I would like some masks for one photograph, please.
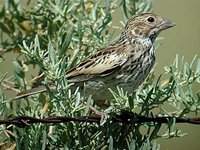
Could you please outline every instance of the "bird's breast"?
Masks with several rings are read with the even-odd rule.
[[[154,65],[155,61],[155,50],[153,46],[152,47],[144,51],[140,51],[136,54],[131,56],[129,59],[129,60],[125,65],[123,69],[116,77],[119,83],[118,86],[119,86],[125,89],[124,90],[128,91],[132,91],[138,88],[144,81],[149,74]]]

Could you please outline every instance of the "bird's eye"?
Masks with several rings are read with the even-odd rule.
[[[147,17],[147,21],[151,23],[154,22],[154,18],[153,17],[149,17],[148,19]]]

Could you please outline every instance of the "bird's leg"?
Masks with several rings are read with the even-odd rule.
[[[97,110],[92,106],[90,106],[90,110],[96,114],[97,115],[101,116],[100,125],[103,125],[107,120],[109,116],[108,117],[108,113],[105,112],[101,112]]]

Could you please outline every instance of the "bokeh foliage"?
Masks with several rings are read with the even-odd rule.
[[[65,71],[75,65],[79,60],[84,58],[109,44],[112,40],[115,32],[119,28],[123,28],[124,23],[133,15],[142,12],[149,12],[152,8],[152,4],[151,0],[97,0],[93,1],[85,0],[41,0],[25,2],[20,1],[17,3],[12,0],[6,0],[4,5],[0,7],[0,23],[1,61],[3,61],[4,53],[15,52],[19,54],[13,62],[15,89],[22,90],[28,89],[37,84],[27,79],[30,65],[39,67],[38,73],[44,73],[43,83],[48,89],[47,93],[36,95],[16,101],[10,101],[9,97],[3,92],[4,82],[8,80],[6,74],[1,72],[0,107],[1,119],[7,118],[12,116],[25,115],[40,118],[51,116],[70,116],[72,117],[90,115],[94,114],[89,110],[89,106],[94,104],[92,97],[83,97],[77,90],[74,94],[70,89],[70,85],[65,78]],[[188,114],[193,115],[197,115],[200,109],[200,98],[199,91],[195,91],[193,86],[200,83],[200,60],[196,55],[191,64],[187,63],[177,55],[172,65],[164,68],[168,78],[156,75],[152,73],[141,88],[131,95],[129,95],[122,89],[118,89],[117,93],[113,92],[113,100],[110,100],[110,107],[104,108],[94,107],[98,110],[109,114],[107,120],[103,120],[102,124],[94,123],[83,123],[71,122],[60,124],[36,124],[23,128],[17,127],[12,125],[8,126],[0,125],[0,141],[2,148],[14,147],[17,149],[56,149],[60,148],[75,149],[159,149],[160,145],[156,141],[157,138],[164,138],[179,137],[183,135],[176,127],[176,119],[169,120],[168,127],[166,133],[159,133],[162,123],[145,123],[129,125],[109,122],[112,115],[116,113],[120,113],[121,109],[132,111],[144,116],[165,116],[188,117]],[[122,14],[121,26],[117,28],[113,24],[114,16],[116,12]],[[50,82],[56,85],[56,93],[51,91],[49,87]]]

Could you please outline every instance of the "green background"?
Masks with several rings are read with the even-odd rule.
[[[191,62],[193,58],[196,53],[200,57],[200,7],[199,9],[200,4],[200,0],[155,0],[153,6],[154,12],[172,20],[172,21],[176,23],[175,27],[160,34],[162,36],[165,38],[162,43],[157,52],[157,61],[158,65],[155,68],[158,74],[164,72],[163,66],[172,64],[176,54],[179,54],[180,56],[184,56],[187,62]],[[166,140],[161,139],[157,142],[161,144],[161,150],[166,149],[172,150],[176,149],[189,150],[200,150],[200,126],[196,125],[186,124],[180,124],[176,126],[183,132],[185,132],[189,134],[181,138],[174,138]]]

